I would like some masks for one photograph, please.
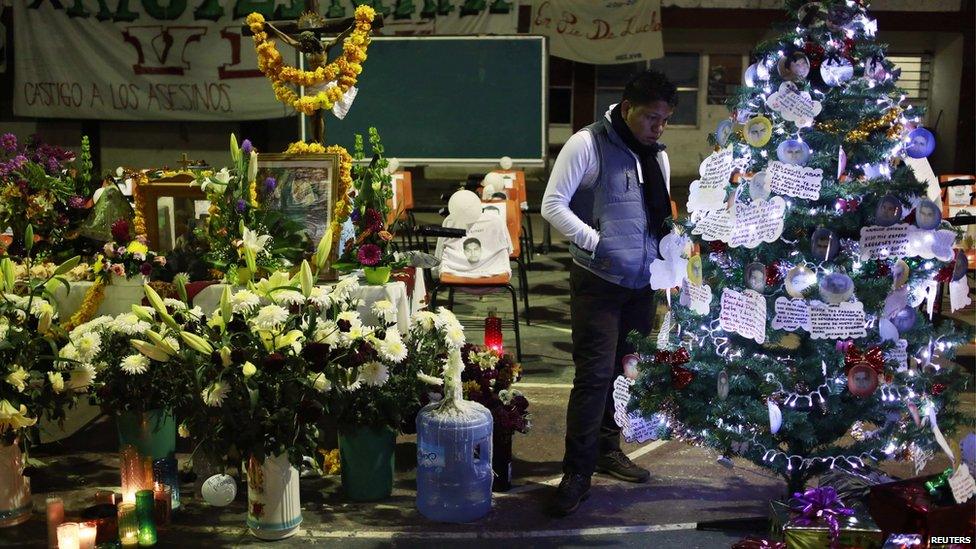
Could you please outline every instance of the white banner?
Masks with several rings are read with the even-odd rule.
[[[518,0],[400,0],[394,3],[386,0],[388,13],[384,16],[384,27],[377,33],[386,36],[433,35],[507,34],[516,34],[518,19]]]
[[[256,56],[251,38],[241,36],[241,21],[251,11],[265,7],[264,3],[242,0],[234,2],[170,0],[163,7],[158,0],[106,2],[99,0],[18,0],[14,1],[15,68],[14,111],[18,116],[136,120],[242,120],[281,117],[292,113],[275,100],[269,81],[256,69]],[[280,46],[286,60],[294,60],[291,48]]]
[[[595,64],[622,64],[664,57],[663,47],[660,0],[535,0],[531,20],[531,33],[550,37],[549,52],[556,56],[580,62]]]

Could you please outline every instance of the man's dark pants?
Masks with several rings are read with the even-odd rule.
[[[648,286],[641,289],[628,289],[605,280],[574,263],[570,270],[571,320],[575,374],[567,412],[567,427],[563,468],[566,473],[593,474],[598,456],[620,448],[620,429],[615,423],[612,393],[614,379],[622,373],[621,358],[635,349],[625,340],[633,329],[645,335],[650,333],[653,315],[653,290]]]

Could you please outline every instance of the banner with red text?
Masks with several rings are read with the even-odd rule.
[[[664,57],[663,49],[660,0],[536,0],[533,5],[531,24],[531,33],[549,36],[549,50],[552,55],[580,62],[594,64],[617,64],[634,62]]]
[[[250,11],[258,11],[264,3],[242,0],[236,2],[169,0],[119,0],[110,2],[90,0],[14,0],[15,61],[14,112],[18,116],[131,120],[242,120],[281,117],[292,113],[275,100],[269,81],[256,69],[256,56],[251,38],[241,36],[241,23]],[[294,60],[293,50],[281,45],[286,60]]]

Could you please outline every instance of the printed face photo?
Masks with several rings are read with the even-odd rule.
[[[878,375],[869,366],[863,365],[856,365],[851,370],[848,380],[848,387],[850,391],[856,395],[865,396],[873,393],[877,386],[878,382]]]
[[[891,195],[886,195],[879,203],[875,215],[875,224],[881,226],[890,226],[899,222],[902,217],[902,206],[900,200]]]
[[[782,142],[777,148],[777,156],[780,161],[784,163],[796,165],[805,165],[810,155],[810,150],[808,145],[802,141],[790,139]]]
[[[831,273],[823,278],[819,287],[821,296],[829,303],[835,304],[847,301],[853,295],[854,287],[852,279],[844,273]]]
[[[911,131],[909,135],[909,143],[905,150],[908,155],[913,158],[923,158],[929,156],[933,151],[935,147],[935,142],[934,135],[927,129],[919,127]]]
[[[955,265],[951,277],[952,281],[957,281],[965,277],[969,268],[968,259],[963,250],[957,249],[954,256]]]
[[[754,200],[764,200],[770,197],[770,190],[766,183],[766,176],[765,172],[759,172],[753,176],[749,183],[749,191],[750,197]]]
[[[758,117],[750,119],[746,125],[745,135],[747,143],[753,146],[760,147],[768,143],[771,135],[771,123],[764,117]]]
[[[936,229],[939,225],[941,221],[941,211],[938,205],[927,199],[921,200],[916,208],[915,222],[916,226],[922,229],[929,230]]]
[[[777,69],[780,75],[784,80],[797,81],[806,79],[810,71],[810,63],[806,56],[801,52],[797,51],[787,55],[780,59],[777,65]]]
[[[492,213],[498,215],[500,215],[500,211],[498,207],[494,206],[487,206],[483,208],[482,207],[482,212],[487,212]]]
[[[765,264],[754,262],[746,266],[744,274],[747,287],[757,292],[761,293],[765,291],[766,287]]]
[[[728,140],[733,131],[733,123],[729,120],[724,120],[718,124],[715,134],[716,140],[719,145],[724,147],[728,142]]]
[[[893,288],[896,289],[902,288],[907,283],[910,273],[910,269],[907,263],[903,260],[899,259],[895,263],[892,268]]]
[[[479,262],[482,256],[482,246],[480,240],[476,238],[468,238],[463,243],[463,253],[468,262],[473,265]]]
[[[814,260],[819,261],[831,261],[839,254],[839,239],[832,230],[824,228],[820,228],[815,231],[811,237],[811,252]]]
[[[723,400],[728,396],[729,390],[729,380],[728,373],[724,370],[717,375],[716,387],[719,398]]]

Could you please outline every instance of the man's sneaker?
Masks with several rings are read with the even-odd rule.
[[[552,503],[552,510],[554,514],[561,517],[566,516],[576,511],[581,503],[589,497],[589,491],[591,483],[590,476],[578,473],[565,473],[556,492],[555,497]]]
[[[635,464],[620,450],[616,450],[601,456],[598,460],[596,466],[596,472],[609,474],[619,479],[631,482],[639,483],[643,483],[648,481],[650,477],[649,471]]]

